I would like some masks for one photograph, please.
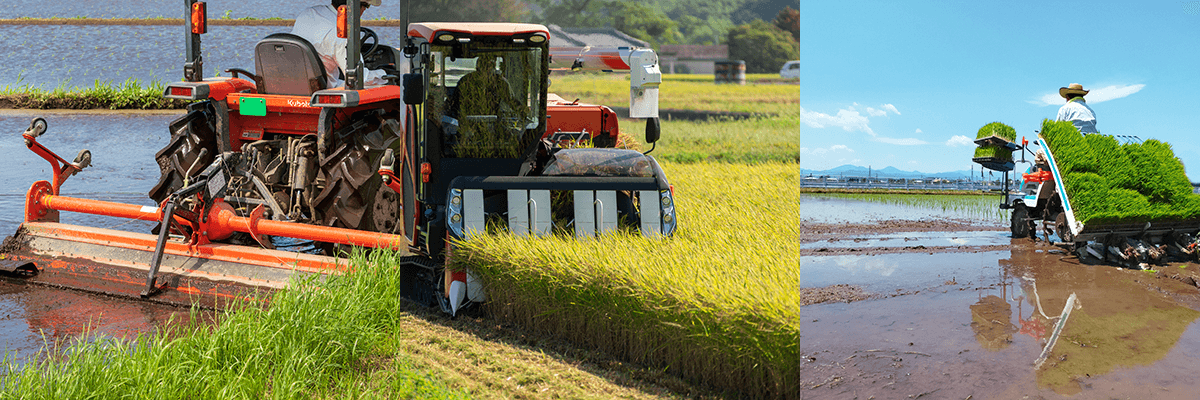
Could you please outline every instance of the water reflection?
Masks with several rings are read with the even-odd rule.
[[[1030,336],[1043,348],[1047,345],[1068,298],[1074,293],[1078,299],[1045,363],[1035,371],[1039,387],[1052,389],[1061,394],[1080,393],[1084,381],[1110,372],[1119,367],[1148,366],[1163,358],[1173,348],[1187,328],[1200,316],[1200,312],[1190,308],[1158,290],[1156,286],[1182,284],[1170,279],[1157,279],[1145,272],[1102,266],[1083,265],[1022,241],[1015,241],[1009,258],[1000,260],[1002,283],[998,294],[981,295],[979,301],[969,306],[972,318],[971,326],[980,345],[985,349],[1001,350],[1013,343],[1013,333]],[[1030,360],[1029,368],[1035,368]]]

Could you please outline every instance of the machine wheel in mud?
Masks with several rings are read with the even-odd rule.
[[[1069,246],[1074,246],[1074,238],[1067,223],[1066,214],[1059,212],[1055,219],[1055,230],[1061,240]]]
[[[1029,214],[1027,209],[1024,205],[1018,204],[1013,210],[1011,216],[1011,223],[1010,228],[1013,238],[1024,238],[1029,236],[1030,234],[1028,219]]]

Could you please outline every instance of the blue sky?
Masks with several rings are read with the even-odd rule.
[[[1192,181],[1200,181],[1200,2],[1015,1],[925,2],[804,0],[801,4],[801,167],[822,170],[845,164],[936,172],[971,169],[974,146],[971,142],[980,127],[995,120],[1008,124],[1032,141],[1044,118],[1054,118],[1063,101],[1056,92],[1061,87],[1078,82],[1091,91],[1086,98],[1097,115],[1097,128],[1104,134],[1131,135],[1168,142],[1183,162]]]

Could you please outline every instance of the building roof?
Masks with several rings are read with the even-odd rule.
[[[612,28],[564,28],[557,25],[548,25],[551,47],[634,47],[649,48],[650,44]]]
[[[447,31],[472,33],[479,35],[501,35],[510,36],[516,34],[524,33],[547,32],[545,27],[541,25],[531,24],[503,23],[486,23],[473,22],[469,23],[413,23],[409,25],[409,35],[423,37],[431,41],[434,34]]]
[[[662,45],[659,51],[660,57],[684,60],[688,59],[695,60],[724,60],[728,58],[728,45]]]

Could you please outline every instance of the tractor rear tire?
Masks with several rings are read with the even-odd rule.
[[[1027,208],[1023,205],[1018,204],[1013,210],[1011,217],[1011,222],[1010,229],[1013,238],[1027,238],[1030,234],[1028,219],[1029,214]]]
[[[211,101],[192,104],[188,107],[189,113],[171,122],[169,126],[171,138],[167,146],[156,153],[155,158],[161,173],[160,180],[148,194],[151,199],[160,204],[173,193],[183,187],[189,169],[194,167],[201,169],[211,164],[220,151],[220,141],[224,135],[220,133],[218,112],[224,111],[224,107],[214,107]]]
[[[381,176],[377,173],[385,148],[400,146],[400,125],[395,119],[375,110],[356,114],[349,119],[353,122],[334,132],[326,132],[328,153],[323,155],[319,163],[318,180],[323,181],[326,187],[313,198],[316,210],[322,214],[319,220],[321,225],[386,233],[403,233],[404,227],[399,223],[403,212],[400,196],[383,186]],[[335,116],[335,110],[325,108],[322,112],[322,121],[331,121]],[[325,128],[337,125],[321,123]]]

